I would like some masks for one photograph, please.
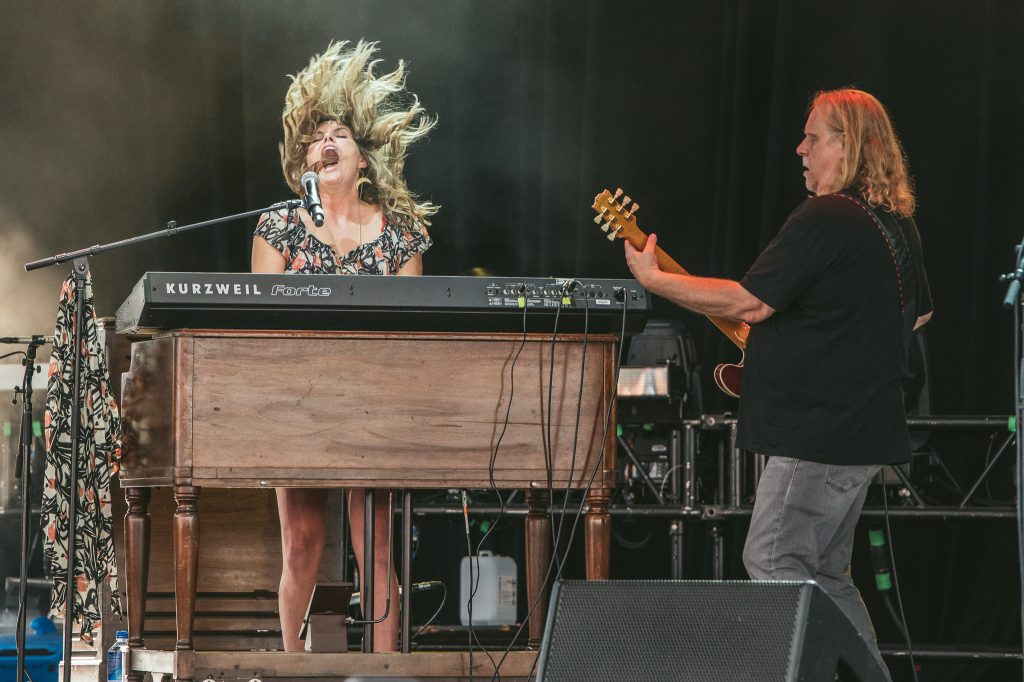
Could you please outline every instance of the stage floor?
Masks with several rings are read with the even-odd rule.
[[[408,682],[436,682],[470,680],[470,656],[468,652],[433,652],[365,654],[361,653],[322,654],[263,652],[203,651],[195,653],[194,681],[213,680],[217,682],[284,682],[290,680],[333,680],[351,682],[362,680],[398,680]],[[131,666],[133,670],[151,672],[155,681],[163,675],[173,680],[176,667],[184,663],[174,651],[152,651],[143,649],[134,651]],[[504,682],[526,682],[539,652],[533,651],[516,651],[509,653],[500,666],[500,678]],[[472,658],[472,678],[478,680],[499,679],[494,673],[501,652],[491,654],[493,661],[483,652],[474,652]]]

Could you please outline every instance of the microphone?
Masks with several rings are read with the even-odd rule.
[[[53,337],[35,335],[28,337],[0,337],[0,344],[12,344],[25,345],[29,344],[36,345],[52,344]]]
[[[309,171],[302,175],[300,181],[305,193],[304,203],[307,210],[310,214],[315,225],[320,228],[323,225],[325,217],[322,208],[318,190],[319,176],[313,171]]]

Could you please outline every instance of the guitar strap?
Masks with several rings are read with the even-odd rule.
[[[915,269],[910,245],[900,221],[891,216],[886,220],[874,209],[858,197],[843,193],[835,194],[850,201],[862,209],[872,220],[887,245],[892,261],[896,276],[903,333],[900,340],[904,358],[906,358],[917,316],[917,287]],[[911,285],[908,293],[906,283]]]

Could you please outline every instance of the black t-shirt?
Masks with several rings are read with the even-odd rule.
[[[872,210],[860,197],[837,194],[809,198],[791,214],[782,228],[740,282],[743,287],[777,312],[752,327],[746,351],[738,429],[739,445],[753,452],[836,464],[885,464],[908,460],[910,449],[903,404],[902,381],[907,373],[906,352],[915,319],[933,308],[914,220],[897,218],[881,209]]]

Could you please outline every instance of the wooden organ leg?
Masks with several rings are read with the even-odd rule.
[[[151,489],[147,487],[125,487],[125,496],[127,503],[127,511],[124,522],[125,550],[125,590],[127,602],[129,641],[130,650],[144,647],[144,635],[146,600],[148,585],[149,552],[150,546],[150,519],[148,507],[151,496]],[[144,674],[129,670],[128,679],[132,682],[142,682]]]
[[[593,487],[587,495],[587,509],[584,516],[586,577],[590,580],[608,579],[610,575],[610,546],[611,532],[609,508],[609,502],[610,492],[608,488]]]
[[[551,559],[551,526],[548,508],[550,501],[547,490],[531,489],[526,492],[526,502],[528,509],[525,522],[526,580],[528,608],[533,607],[529,620],[529,634],[528,645],[532,648],[539,647],[547,614],[548,594],[546,580]]]
[[[192,486],[178,485],[173,488],[177,505],[173,522],[176,628],[177,632],[175,672],[175,680],[192,680],[194,676],[195,662],[193,642],[194,617],[198,571],[199,536],[198,500],[201,488]]]

